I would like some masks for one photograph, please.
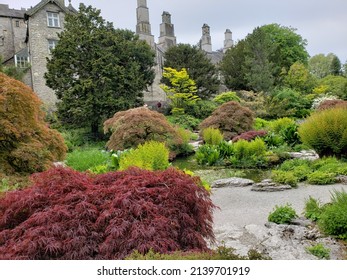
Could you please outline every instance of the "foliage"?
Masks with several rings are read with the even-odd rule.
[[[332,74],[333,76],[335,71],[333,69],[333,60],[337,60],[333,58],[337,58],[335,54],[331,53],[327,54],[329,55],[319,54],[315,55],[309,59],[308,68],[309,66],[310,73],[312,73],[315,77],[320,78],[320,79]],[[341,69],[341,64],[340,66],[340,71]]]
[[[70,153],[67,154],[66,161],[65,160],[66,165],[78,171],[86,171],[90,169],[92,169],[100,165],[106,164],[111,160],[110,158],[110,154],[107,152],[95,147],[88,147],[86,148],[80,149],[76,149]]]
[[[318,185],[322,185],[333,184],[337,182],[336,175],[335,173],[332,173],[320,171],[316,171],[307,175],[307,182],[310,184]]]
[[[306,66],[301,62],[296,62],[292,65],[291,65],[289,70],[287,74],[284,78],[284,85],[290,88],[300,92],[303,93],[310,93],[314,87],[316,83],[315,79],[310,73]]]
[[[147,43],[139,39],[136,34],[128,30],[115,29],[111,23],[105,21],[100,15],[100,11],[89,6],[87,7],[81,2],[78,13],[66,14],[64,26],[64,31],[59,34],[59,42],[52,52],[52,57],[47,59],[47,72],[45,76],[47,85],[55,91],[59,101],[57,105],[59,119],[66,125],[72,125],[79,128],[84,127],[90,128],[93,134],[97,135],[98,129],[104,120],[108,118],[117,111],[128,109],[132,107],[142,105],[143,101],[143,91],[153,82],[154,74],[152,67],[154,63],[154,53],[150,48]]]
[[[326,260],[330,259],[330,249],[324,247],[324,245],[320,243],[317,244],[311,247],[307,247],[306,250],[313,255],[320,259],[326,259]]]
[[[8,178],[2,178],[0,182],[0,194],[4,192],[6,192],[18,189],[19,188],[19,184],[18,183],[13,185],[11,184],[10,183]]]
[[[37,96],[29,87],[18,81],[9,77],[0,72],[0,167],[0,171],[6,174],[21,173],[31,173],[43,171],[51,166],[54,161],[63,160],[66,152],[66,147],[63,139],[57,131],[50,129],[44,119],[44,114],[40,107],[42,103]]]
[[[347,101],[342,100],[338,99],[332,100],[327,99],[329,100],[323,100],[319,105],[317,109],[320,110],[324,110],[338,107],[342,107],[347,108]]]
[[[201,121],[198,119],[190,115],[184,114],[180,114],[182,115],[173,115],[167,116],[168,121],[173,124],[178,125],[186,129],[193,131],[197,129]]]
[[[215,97],[214,97],[213,101],[220,105],[221,105],[227,102],[234,101],[239,102],[241,101],[239,97],[238,97],[236,92],[230,91],[228,92],[224,92],[220,94]]]
[[[217,107],[216,103],[212,101],[208,100],[199,100],[193,104],[188,105],[185,111],[186,111],[186,113],[199,119],[204,119],[210,116]]]
[[[281,26],[277,24],[268,24],[254,29],[252,33],[248,35],[245,39],[239,41],[235,46],[228,50],[221,64],[221,70],[225,78],[225,82],[228,88],[261,91],[267,92],[275,86],[282,86],[282,76],[283,72],[288,72],[289,68],[296,62],[307,63],[309,55],[305,48],[307,43],[299,34],[297,34],[295,29],[290,27]]]
[[[290,171],[274,170],[273,170],[271,175],[271,179],[275,182],[277,183],[290,185],[292,187],[297,187],[298,182],[298,178],[295,176],[294,172]]]
[[[255,117],[253,128],[256,130],[260,130],[264,129],[268,127],[270,122],[267,120],[257,117],[256,119]]]
[[[323,94],[325,95],[321,95],[317,97],[313,100],[312,107],[310,108],[314,109],[318,109],[321,105],[322,104],[328,101],[330,102],[333,101],[337,100],[337,98],[338,97],[327,94]]]
[[[219,129],[211,128],[213,127],[207,127],[209,128],[205,128],[202,132],[204,143],[211,145],[219,145],[223,140],[223,136]]]
[[[347,110],[343,108],[335,108],[331,109],[315,112],[302,123],[299,127],[298,132],[302,142],[316,151],[320,157],[333,155],[339,157],[347,153]]]
[[[253,115],[252,111],[247,108],[243,107],[237,102],[232,101],[223,104],[214,111],[212,115],[204,120],[200,125],[200,129],[203,130],[208,127],[212,127],[218,129],[223,133],[224,139],[229,140],[238,135],[244,132],[251,130],[253,123]]]
[[[29,70],[30,66],[29,66],[25,68],[20,68],[13,65],[8,66],[3,64],[3,58],[0,54],[0,72],[3,73],[8,76],[20,81],[22,81],[23,78],[26,72]]]
[[[197,89],[197,95],[202,99],[207,99],[211,96],[217,93],[219,88],[219,84],[218,73],[216,67],[206,55],[206,53],[198,48],[198,47],[187,44],[178,44],[178,45],[170,47],[165,53],[164,67],[168,67],[176,69],[180,71],[183,68],[187,69],[189,76],[195,81]],[[163,78],[162,82],[169,86],[167,79]]]
[[[165,92],[171,101],[172,113],[176,113],[180,112],[182,115],[185,111],[186,107],[190,106],[196,103],[200,99],[196,94],[197,90],[195,82],[190,78],[186,69],[184,68],[179,71],[172,68],[167,67],[164,68],[163,77],[168,81],[168,85],[162,83],[161,87]]]
[[[150,141],[143,144],[141,144],[135,149],[130,151],[120,158],[119,167],[120,170],[125,170],[131,167],[139,167],[139,168],[153,171],[156,170],[166,170],[169,166],[169,150],[166,148],[164,143],[152,141]]]
[[[305,202],[305,206],[304,211],[305,217],[313,221],[315,221],[319,220],[320,217],[323,210],[321,202],[317,200],[310,196]]]
[[[141,107],[116,113],[113,117],[104,122],[104,129],[105,133],[111,132],[112,133],[108,142],[107,143],[107,147],[111,150],[117,151],[118,150],[123,150],[131,148],[135,148],[139,145],[151,140],[168,143],[167,145],[171,153],[171,158],[180,153],[180,147],[184,146],[185,144],[181,138],[178,131],[168,122],[164,115],[154,111],[152,111],[147,108]]]
[[[207,191],[202,187],[199,177],[193,177],[173,168],[163,171],[151,172],[138,169],[133,169],[92,176],[68,169],[57,168],[33,176],[34,183],[31,187],[9,193],[0,199],[0,259],[34,259],[59,260],[123,259],[135,250],[142,254],[147,254],[151,248],[155,252],[165,254],[176,251],[207,251],[207,240],[213,241],[212,215],[214,207]]]
[[[270,213],[268,217],[268,221],[273,222],[277,224],[288,224],[292,221],[291,220],[297,217],[297,215],[295,211],[290,204],[286,204],[285,206],[280,206],[276,205],[274,210],[271,212]]]
[[[302,95],[299,91],[289,88],[283,87],[285,88],[279,88],[272,91],[267,97],[265,101],[268,109],[267,117],[271,118],[282,118],[287,117],[302,118],[306,116],[310,113],[310,109],[312,105],[312,95]]]
[[[196,150],[195,157],[199,165],[207,165],[211,166],[221,164],[221,160],[220,152],[217,146],[209,145],[210,144],[206,144],[201,146]]]
[[[318,87],[323,87],[324,89],[323,94],[327,94],[331,95],[336,96],[340,99],[345,100],[347,100],[347,77],[339,76],[329,75],[318,81]]]
[[[266,156],[266,152],[267,150],[265,142],[260,138],[256,138],[255,140],[249,142],[245,140],[240,140],[233,144],[233,153],[229,160],[231,164],[237,167],[249,168],[250,167],[261,167],[265,165],[267,161]]]
[[[264,137],[267,133],[267,131],[263,130],[252,130],[250,131],[244,132],[237,136],[232,139],[232,142],[236,142],[242,139],[243,140],[249,141],[253,140],[258,137]]]
[[[321,229],[327,234],[335,236],[339,238],[347,240],[347,193],[343,191],[341,192],[335,191],[331,196],[331,203],[325,205],[321,214],[319,217],[318,224]]]

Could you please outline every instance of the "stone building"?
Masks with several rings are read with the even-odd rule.
[[[44,75],[46,71],[46,58],[50,56],[50,51],[54,48],[58,41],[58,34],[64,30],[64,20],[67,13],[78,12],[72,7],[71,0],[69,0],[68,6],[65,0],[42,0],[32,8],[19,10],[11,9],[5,4],[0,4],[0,54],[3,58],[3,63],[15,65],[23,69],[29,65],[31,66],[23,81],[34,89],[43,102],[49,105],[54,105],[57,100],[53,90],[47,87],[45,82]],[[146,41],[156,53],[156,64],[155,68],[156,76],[152,85],[144,95],[146,104],[155,104],[159,101],[166,101],[166,95],[159,86],[163,67],[165,51],[172,46],[176,46],[176,39],[174,27],[171,21],[171,14],[165,10],[162,15],[162,22],[160,25],[160,34],[156,43],[152,33],[149,15],[149,11],[146,0],[137,0],[137,5],[136,14],[137,18],[136,31],[140,38]],[[233,45],[231,30],[225,31],[224,51],[212,51],[212,41],[210,33],[210,27],[205,23],[202,28],[202,37],[198,44],[202,50],[204,50],[213,63],[218,63],[222,58],[225,51]]]
[[[163,12],[162,17],[162,22],[160,25],[160,35],[158,39],[158,43],[155,43],[154,37],[151,32],[151,27],[149,15],[149,11],[146,0],[137,0],[137,19],[136,32],[140,38],[146,41],[156,53],[155,79],[152,85],[144,95],[145,102],[149,105],[153,105],[160,101],[166,101],[166,95],[160,87],[160,80],[162,75],[165,51],[172,46],[176,46],[176,38],[174,30],[174,26],[171,21],[171,14],[166,11]],[[202,49],[214,64],[218,64],[222,59],[225,52],[233,46],[232,33],[228,28],[225,33],[224,47],[222,51],[212,51],[212,40],[210,32],[210,28],[206,23],[202,27],[202,36],[197,45]]]
[[[31,87],[46,104],[53,105],[56,101],[56,97],[53,91],[46,86],[44,76],[46,69],[46,58],[50,56],[51,49],[54,48],[58,41],[58,34],[64,30],[65,14],[76,11],[72,6],[70,1],[67,7],[64,0],[42,0],[36,5],[27,10],[25,9],[18,10],[10,9],[8,5],[0,4],[0,54],[3,58],[5,64],[13,64],[17,67],[24,68],[30,65],[30,69],[26,74],[24,78],[24,82]]]

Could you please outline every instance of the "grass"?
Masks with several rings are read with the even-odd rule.
[[[86,171],[90,169],[92,169],[98,166],[107,164],[110,160],[110,154],[107,152],[103,150],[98,147],[85,147],[87,148],[82,148],[76,149],[70,153],[67,154],[67,157],[65,162],[67,166],[68,166],[78,171]]]

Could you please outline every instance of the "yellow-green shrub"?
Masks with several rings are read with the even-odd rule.
[[[120,170],[125,170],[131,167],[138,167],[142,169],[151,170],[164,170],[168,168],[169,164],[169,151],[166,147],[164,143],[154,141],[150,141],[143,144],[141,144],[135,149],[130,151],[120,158],[119,167]]]
[[[202,133],[204,142],[207,144],[214,145],[219,145],[224,139],[222,134],[219,129],[208,127],[209,128],[205,128]]]
[[[347,153],[347,108],[334,108],[313,113],[310,117],[307,118],[305,122],[301,124],[298,130],[299,135],[303,143],[316,151],[320,157],[327,156],[333,156],[340,157]]]

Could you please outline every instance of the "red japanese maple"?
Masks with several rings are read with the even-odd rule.
[[[208,250],[206,240],[214,240],[212,225],[212,212],[215,207],[212,202],[207,191],[202,187],[199,177],[192,177],[174,168],[155,172],[133,169],[121,172],[114,172],[92,177],[87,174],[64,168],[56,168],[33,176],[34,184],[27,189],[10,192],[0,199],[0,259],[123,259],[135,249],[144,254],[150,249],[162,253],[166,253],[178,250],[186,251],[193,250]]]

